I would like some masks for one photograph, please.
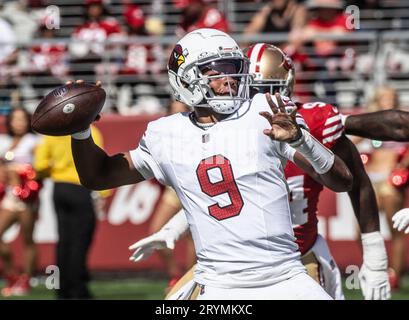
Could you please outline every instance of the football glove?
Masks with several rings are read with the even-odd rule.
[[[184,211],[180,210],[176,215],[157,232],[149,236],[138,241],[130,246],[128,250],[135,250],[130,259],[132,261],[137,262],[148,258],[155,250],[168,249],[173,250],[175,246],[175,242],[189,229],[189,227]]]
[[[402,231],[406,228],[407,229],[403,232],[406,234],[409,234],[409,208],[405,208],[400,210],[396,213],[394,215],[392,218],[393,224],[393,228],[397,229],[398,231]]]
[[[383,300],[390,299],[391,295],[391,290],[387,271],[388,263],[388,259],[383,238],[378,230],[377,232],[362,234],[363,256],[363,264],[359,273],[359,278],[362,292],[364,296],[365,300]]]

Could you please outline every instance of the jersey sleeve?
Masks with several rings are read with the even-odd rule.
[[[152,178],[156,178],[160,182],[163,184],[167,184],[165,176],[160,166],[154,157],[151,151],[151,145],[152,135],[149,131],[149,126],[139,143],[138,147],[130,152],[131,159],[136,170],[147,180]]]
[[[301,112],[299,108],[299,110],[303,116],[307,123],[310,129],[311,134],[321,143],[328,148],[332,148],[336,144],[337,140],[341,137],[344,132],[344,127],[342,123],[341,115],[337,107],[332,105],[321,102],[315,102],[313,103],[303,104]]]

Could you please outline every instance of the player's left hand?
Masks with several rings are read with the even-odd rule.
[[[272,112],[272,114],[266,111],[258,113],[262,116],[267,119],[272,128],[263,130],[263,133],[271,138],[271,139],[284,142],[292,142],[298,140],[302,135],[300,127],[297,123],[296,118],[297,111],[296,108],[289,114],[286,111],[286,107],[279,93],[275,93],[275,97],[278,104],[274,103],[270,93],[266,93],[266,98]]]
[[[359,279],[361,287],[362,292],[364,296],[365,300],[386,300],[391,298],[391,290],[388,276],[387,269],[383,270],[372,270],[364,263],[361,268],[359,275]]]
[[[168,249],[174,250],[175,245],[175,241],[176,241],[174,233],[172,230],[167,229],[163,229],[149,236],[138,241],[130,246],[129,245],[129,250],[134,250],[134,252],[129,259],[134,262],[137,262],[148,258],[155,250]]]
[[[393,217],[392,218],[393,224],[393,228],[397,229],[398,231],[402,231],[406,228],[407,229],[403,232],[406,234],[409,234],[409,208],[404,208],[395,213]]]

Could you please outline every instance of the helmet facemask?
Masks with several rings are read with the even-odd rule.
[[[196,63],[199,77],[191,82],[193,83],[197,83],[199,86],[204,98],[202,102],[195,106],[200,107],[207,107],[209,106],[218,113],[228,114],[233,112],[239,108],[243,102],[249,99],[249,87],[251,79],[248,72],[248,63],[247,59],[240,57],[231,57],[227,58],[217,58]],[[211,85],[211,81],[219,81],[217,80],[224,81],[222,82],[228,86],[223,86],[225,92],[215,92]]]
[[[277,92],[283,96],[292,97],[295,75],[295,71],[294,66],[290,58],[279,48],[269,44],[259,43],[246,48],[244,51],[250,60],[250,72],[254,78],[250,87],[252,95],[259,93],[268,93],[273,94]]]
[[[291,97],[292,93],[292,87],[291,83],[292,83],[294,78],[294,74],[293,70],[290,70],[288,76],[287,80],[280,79],[257,80],[257,76],[252,82],[250,86],[250,90],[252,90],[257,93],[269,93],[273,95],[278,92],[281,96]]]

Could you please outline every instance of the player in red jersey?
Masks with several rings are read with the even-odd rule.
[[[345,137],[341,115],[336,107],[322,102],[318,102],[294,105],[288,98],[288,109],[296,107],[314,137],[340,157],[348,166],[354,177],[354,183],[353,188],[349,195],[362,232],[363,256],[363,263],[360,273],[361,288],[366,299],[390,299],[390,288],[387,271],[387,257],[383,239],[379,231],[379,216],[374,191],[362,164],[360,156],[355,147],[349,139]],[[330,252],[325,240],[318,233],[317,207],[320,193],[323,189],[322,184],[312,178],[292,163],[288,161],[285,172],[290,191],[290,202],[294,231],[302,256],[302,260],[309,274],[322,285],[331,296],[336,299],[344,299],[340,272]],[[254,73],[254,80],[252,86],[254,93],[261,92],[280,92],[283,96],[291,97],[294,81],[294,68],[290,59],[277,47],[261,43],[248,48],[246,53],[250,60],[250,73]],[[137,249],[131,259],[137,261],[146,257],[153,246],[167,246],[173,235],[177,239],[183,233],[185,220],[178,214],[159,232],[134,244],[130,249]],[[191,283],[185,281],[175,286],[167,297],[171,299],[189,298],[194,289]]]
[[[364,262],[360,272],[361,288],[366,299],[385,299],[390,297],[390,288],[387,272],[387,257],[383,239],[379,231],[379,217],[375,194],[369,179],[362,164],[359,153],[351,142],[345,135],[341,115],[336,107],[322,102],[315,102],[302,104],[296,103],[298,111],[303,117],[313,136],[345,161],[354,176],[354,185],[349,194],[362,234],[363,253]],[[320,281],[329,294],[338,299],[343,299],[340,273],[329,251],[325,241],[318,233],[317,205],[323,186],[312,178],[289,162],[285,169],[286,176],[290,189],[290,203],[295,235],[306,266],[312,276]],[[273,46],[265,44],[257,44],[252,46],[246,51],[250,61],[250,72],[255,73],[254,88],[263,92],[273,92],[277,91],[286,96],[291,97],[294,81],[294,68],[290,59],[279,49]]]

